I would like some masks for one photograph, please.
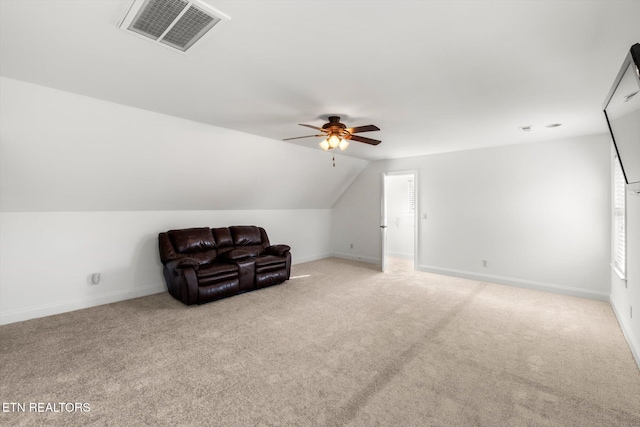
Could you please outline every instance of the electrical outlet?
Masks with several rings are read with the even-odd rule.
[[[354,246],[352,242],[350,245],[350,249],[353,249]]]
[[[98,285],[100,281],[101,278],[100,273],[93,273],[91,276],[91,283],[94,285]]]
[[[488,264],[487,260],[483,260],[482,262],[482,266],[485,267],[489,266],[488,265]]]

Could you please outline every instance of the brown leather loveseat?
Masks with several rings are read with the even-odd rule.
[[[240,293],[281,283],[290,278],[291,258],[290,247],[286,245],[271,245],[265,230],[261,227],[251,226],[232,226],[221,228],[193,228],[167,231],[159,234],[159,249],[164,275],[170,295],[188,305],[201,304]]]

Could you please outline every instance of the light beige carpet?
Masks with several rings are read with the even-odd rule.
[[[200,306],[186,307],[165,293],[0,327],[0,401],[26,404],[26,412],[0,412],[0,425],[157,426],[568,426],[640,426],[640,374],[608,303],[411,271],[395,262],[387,273],[378,272],[375,266],[337,259],[327,259],[293,266],[292,276],[302,276],[284,284]],[[88,403],[89,412],[29,412],[29,403]]]

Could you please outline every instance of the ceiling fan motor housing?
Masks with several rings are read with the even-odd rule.
[[[330,135],[335,135],[344,138],[348,138],[351,134],[347,131],[345,131],[346,127],[347,126],[340,122],[340,116],[329,116],[329,122],[323,125],[322,128],[328,131]]]

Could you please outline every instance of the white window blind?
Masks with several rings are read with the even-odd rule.
[[[612,266],[621,278],[625,278],[626,272],[626,227],[625,220],[626,216],[625,209],[626,205],[625,194],[625,179],[617,156],[614,160],[614,175],[613,190],[614,194],[613,201],[613,259]]]
[[[414,212],[415,210],[415,184],[413,179],[411,179],[407,181],[407,207],[406,211],[409,212]]]

